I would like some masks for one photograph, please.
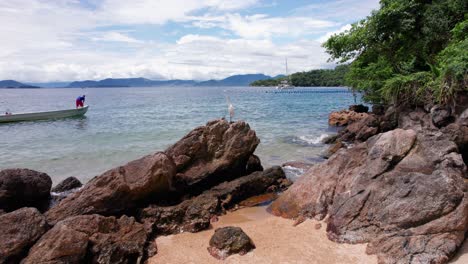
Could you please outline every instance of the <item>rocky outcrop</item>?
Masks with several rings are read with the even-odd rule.
[[[353,111],[345,110],[341,110],[343,111],[334,112],[330,113],[328,122],[330,126],[345,126],[352,123],[360,120],[365,118],[370,114],[364,113],[360,113]]]
[[[67,178],[54,187],[53,187],[51,191],[56,193],[60,193],[73,190],[82,186],[82,184],[77,178],[73,177],[69,177]]]
[[[24,264],[59,263],[135,263],[143,256],[143,250],[146,240],[146,233],[143,225],[136,222],[134,218],[125,216],[118,219],[114,217],[106,217],[98,215],[85,215],[79,216],[71,217],[58,223],[50,230],[31,248],[27,257],[23,261]]]
[[[48,227],[44,216],[35,208],[21,208],[21,209],[8,213],[0,215],[0,263],[17,263],[27,252],[30,247],[47,231]]]
[[[45,215],[50,223],[55,223],[68,217],[77,215],[92,214],[113,215],[123,213],[128,210],[134,209],[139,203],[170,191],[171,187],[171,181],[175,174],[175,165],[171,158],[163,153],[160,152],[144,157],[117,168],[108,171],[101,175],[94,178],[89,182],[80,190],[63,199],[59,204],[51,208]]]
[[[328,237],[337,242],[360,243],[368,243],[367,253],[377,254],[380,263],[445,263],[461,244],[468,229],[468,185],[464,178],[466,168],[457,146],[448,135],[438,130],[396,129],[373,137],[348,149],[341,149],[327,161],[311,168],[301,179],[296,182],[272,204],[270,210],[276,215],[290,218],[311,217],[322,219],[326,216]],[[420,119],[417,124],[422,125]]]
[[[285,177],[283,170],[279,167],[273,167],[261,172],[256,172],[229,182],[225,182],[210,189],[200,195],[184,201],[178,205],[172,206],[159,206],[153,205],[141,210],[139,214],[139,219],[150,227],[154,236],[172,234],[186,231],[191,232],[197,232],[208,228],[210,224],[210,220],[214,215],[218,215],[233,207],[247,198],[269,192],[273,192],[285,189],[290,183]]]
[[[50,196],[50,191],[52,183],[51,179],[47,174],[27,169],[6,169],[1,171],[0,172],[0,209],[7,211],[11,211],[23,207],[36,207],[42,210],[46,209],[48,205],[48,200]]]
[[[367,113],[369,109],[369,107],[361,104],[357,105],[353,105],[349,106],[349,110],[352,111],[353,111],[357,113]]]
[[[108,171],[101,175],[94,178],[78,191],[72,194],[50,209],[46,214],[48,221],[53,224],[70,216],[89,214],[114,215],[122,214],[161,200],[171,199],[177,201],[178,197],[196,195],[211,187],[224,181],[231,180],[247,174],[247,172],[262,169],[259,159],[253,153],[260,140],[245,122],[230,123],[223,119],[209,122],[204,126],[196,128],[178,142],[163,152],[156,153],[131,162],[123,166]]]
[[[229,227],[225,227],[216,229],[214,234],[211,238],[209,242],[208,252],[214,257],[222,260],[233,254],[238,254],[243,255],[256,248],[253,242],[250,238],[241,228],[228,226]]]
[[[209,122],[204,126],[199,127],[193,130],[179,141],[164,152],[174,161],[176,168],[176,174],[174,178],[174,185],[176,189],[183,193],[190,192],[200,192],[208,188],[224,181],[233,179],[247,174],[247,163],[260,141],[256,136],[255,131],[251,130],[248,124],[242,121],[231,123],[223,119]]]

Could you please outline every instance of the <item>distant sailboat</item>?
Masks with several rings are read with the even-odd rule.
[[[279,85],[275,88],[280,90],[287,89],[294,89],[294,87],[290,82],[290,78],[288,74],[288,68],[287,57],[285,60],[285,66],[287,79],[281,81]]]

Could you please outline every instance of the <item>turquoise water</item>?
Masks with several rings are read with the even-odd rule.
[[[163,150],[194,128],[216,118],[228,117],[226,99],[228,95],[235,108],[235,120],[246,120],[255,131],[262,142],[256,151],[265,166],[278,165],[291,160],[316,161],[324,147],[319,140],[335,130],[327,126],[327,118],[330,111],[342,109],[355,102],[353,96],[344,88],[297,88],[295,93],[274,93],[274,88],[232,87],[160,87],[152,88],[52,89],[0,89],[0,111],[9,110],[14,113],[65,109],[74,107],[74,98],[85,92],[90,109],[85,117],[48,121],[0,124],[0,168],[24,167],[49,173],[55,183],[69,176],[74,176],[84,181],[109,169],[155,151]]]

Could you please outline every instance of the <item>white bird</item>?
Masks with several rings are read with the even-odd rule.
[[[231,123],[234,116],[235,112],[234,114],[234,107],[232,103],[230,102],[229,97],[226,97],[228,106],[228,110],[230,118],[230,121]]]

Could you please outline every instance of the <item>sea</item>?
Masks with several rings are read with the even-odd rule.
[[[75,97],[85,94],[89,111],[82,117],[56,120],[0,124],[0,169],[13,168],[27,168],[45,172],[51,176],[54,184],[70,176],[74,176],[83,182],[112,168],[151,153],[164,150],[197,126],[201,126],[213,119],[228,118],[227,99],[231,102],[236,110],[232,121],[242,120],[248,122],[251,128],[255,130],[261,142],[256,151],[264,166],[280,165],[289,161],[300,161],[312,163],[320,162],[325,146],[321,141],[328,135],[336,133],[336,128],[327,126],[328,114],[332,111],[343,109],[354,103],[361,103],[360,95],[354,95],[345,87],[318,87],[279,91],[273,88],[241,87],[150,87],[146,88],[84,88],[22,89],[0,89],[0,113],[7,111],[18,113],[69,109],[75,107]]]

